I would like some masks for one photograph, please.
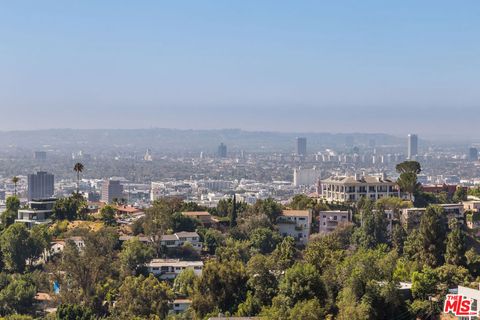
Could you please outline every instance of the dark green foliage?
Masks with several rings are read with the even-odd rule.
[[[121,263],[122,269],[125,275],[134,275],[143,269],[144,265],[148,262],[154,257],[155,251],[153,247],[148,245],[141,242],[136,238],[133,238],[123,243],[121,253],[120,251],[119,258]]]
[[[252,215],[264,215],[268,218],[271,223],[275,223],[277,219],[281,214],[282,213],[282,209],[281,205],[277,203],[274,199],[270,198],[268,198],[264,200],[257,200],[257,201],[253,206],[249,208],[250,210],[249,214]]]
[[[100,213],[101,219],[107,227],[108,226],[114,226],[116,225],[116,221],[115,216],[116,212],[115,208],[109,205],[107,205],[102,208],[101,207]]]
[[[206,263],[199,280],[196,284],[192,303],[192,307],[198,317],[203,317],[217,309],[223,312],[235,313],[239,304],[245,300],[247,292],[247,288],[246,284],[248,279],[245,268],[241,262],[237,261],[225,261],[221,263],[211,260]]]
[[[188,231],[195,231],[199,223],[196,219],[189,217],[184,215],[179,212],[175,213],[171,216],[171,218],[170,227],[173,232]]]
[[[253,231],[250,236],[251,246],[256,249],[263,254],[271,253],[275,249],[277,245],[281,241],[281,237],[278,233],[267,228],[258,228]]]
[[[237,216],[238,216],[237,212],[237,208],[236,195],[234,194],[232,202],[232,210],[230,213],[230,228],[232,228],[236,226],[237,224]]]
[[[17,218],[18,211],[20,207],[20,201],[18,197],[16,196],[11,196],[6,199],[6,209],[1,215],[1,219],[2,225],[5,229],[6,228],[12,224],[14,223]]]
[[[35,226],[32,230],[28,230],[24,224],[16,223],[7,228],[0,236],[0,242],[4,265],[6,269],[12,272],[24,272],[27,264],[27,262],[32,262],[40,257],[44,250],[48,248],[50,243],[50,237],[45,226]]]
[[[114,309],[114,314],[124,319],[132,319],[135,317],[140,317],[149,318],[156,316],[164,320],[169,310],[169,304],[173,299],[173,293],[169,286],[166,282],[161,282],[152,275],[147,276],[149,277],[138,276],[140,277],[127,277],[123,282],[118,291],[118,297]]]
[[[456,219],[452,219],[449,223],[449,227],[450,231],[447,237],[445,257],[445,262],[449,264],[458,265],[456,266],[465,265],[465,256],[466,246],[465,239],[465,235],[459,223]]]
[[[56,317],[57,320],[93,320],[97,318],[94,314],[90,308],[84,306],[71,304],[62,304],[57,308]]]
[[[61,198],[57,200],[53,208],[53,214],[52,218],[56,220],[65,220],[65,219],[70,221],[75,220],[80,217],[83,218],[82,216],[86,203],[84,199],[78,193],[66,198]]]
[[[33,313],[32,306],[37,289],[31,278],[26,276],[16,275],[7,276],[3,275],[2,284],[0,290],[0,311],[2,315],[6,315],[15,313],[26,314]]]
[[[218,247],[223,244],[224,240],[224,236],[218,231],[213,229],[208,229],[204,235],[204,245],[207,252],[211,254],[214,254],[217,248]]]
[[[396,165],[396,170],[400,175],[397,181],[397,183],[402,191],[407,192],[412,197],[419,189],[420,185],[417,181],[417,174],[421,173],[421,168],[420,164],[416,161],[406,161]]]
[[[461,186],[457,186],[457,188],[452,198],[453,202],[457,203],[462,201],[466,201],[467,199],[467,189]]]
[[[364,248],[375,248],[377,245],[388,242],[388,238],[387,227],[388,222],[386,219],[385,214],[383,210],[377,210],[373,211],[371,205],[365,205],[361,212],[360,226],[353,235],[355,240],[358,245]]]
[[[279,294],[284,296],[287,298],[287,302],[289,306],[293,307],[297,302],[310,299],[315,298],[322,302],[326,300],[327,297],[325,288],[323,282],[321,281],[320,274],[313,265],[306,263],[297,263],[287,270],[279,285]]]

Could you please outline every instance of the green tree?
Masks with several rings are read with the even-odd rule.
[[[397,183],[402,191],[407,192],[410,196],[411,199],[413,199],[413,195],[418,191],[420,185],[417,181],[417,175],[421,172],[421,168],[420,164],[416,161],[405,161],[396,165],[396,170],[400,175],[397,181]]]
[[[168,230],[172,224],[171,219],[174,213],[179,211],[172,211],[179,207],[180,209],[181,203],[177,204],[172,200],[162,199],[154,202],[153,206],[149,208],[145,211],[145,217],[144,221],[143,228],[146,234],[151,235],[155,235],[160,236],[167,233],[167,229]]]
[[[275,262],[274,266],[276,270],[283,271],[291,267],[295,263],[295,259],[298,255],[298,251],[296,247],[294,238],[290,237],[285,237],[277,246],[273,252],[271,256]]]
[[[294,320],[298,319],[307,320],[319,320],[325,318],[325,311],[318,299],[313,298],[313,299],[304,300],[297,302],[290,312],[289,320]]]
[[[114,226],[116,225],[116,221],[115,216],[116,212],[115,208],[109,205],[105,205],[100,211],[101,220],[103,221],[106,226]]]
[[[361,224],[354,234],[354,238],[357,244],[365,248],[373,248],[380,244],[388,242],[387,222],[384,211],[380,210],[372,211],[371,206],[367,206],[362,210],[361,217]]]
[[[191,232],[195,231],[198,225],[198,220],[195,219],[190,217],[186,216],[179,212],[176,212],[171,216],[170,229],[174,232],[186,231]]]
[[[120,251],[119,257],[121,264],[123,273],[126,275],[133,275],[137,274],[144,269],[146,263],[150,261],[154,257],[155,251],[153,247],[143,243],[136,238],[131,239],[123,243],[121,253]]]
[[[218,247],[224,243],[224,237],[220,231],[212,229],[209,229],[205,232],[204,237],[204,246],[208,253],[213,254],[214,254],[217,248]]]
[[[446,223],[446,219],[444,211],[441,207],[435,206],[429,206],[426,211],[422,216],[419,228],[420,243],[421,247],[419,248],[420,260],[429,266],[434,267],[441,265],[443,262],[443,257],[445,250]]]
[[[122,319],[131,319],[135,317],[141,317],[150,318],[155,315],[161,319],[165,319],[169,309],[169,304],[173,299],[173,293],[167,283],[161,282],[151,274],[147,277],[140,276],[138,277],[129,277],[125,278],[118,291],[118,297],[114,309],[114,313],[119,315]]]
[[[2,224],[4,228],[8,227],[9,226],[15,222],[15,219],[17,219],[18,211],[20,207],[20,201],[18,197],[16,196],[11,196],[6,199],[6,210],[2,213],[1,218]]]
[[[263,306],[270,305],[271,301],[278,291],[278,282],[277,275],[273,272],[275,263],[274,258],[259,254],[255,254],[248,262],[247,267],[248,280],[247,285],[251,289],[256,302]]]
[[[245,300],[247,289],[246,284],[248,279],[245,268],[240,261],[226,261],[221,263],[210,259],[205,265],[200,278],[196,283],[192,303],[192,307],[197,317],[201,318],[210,313],[216,310],[223,312],[235,313],[239,304]]]
[[[250,241],[236,240],[230,237],[226,239],[226,240],[224,245],[218,247],[215,252],[216,257],[219,261],[238,260],[243,261],[241,262],[247,263],[251,256],[251,245]]]
[[[52,237],[50,233],[47,225],[38,225],[33,227],[30,231],[29,240],[30,245],[29,246],[29,260],[32,262],[42,257],[50,248],[50,244],[52,240]]]
[[[449,227],[450,231],[447,237],[446,243],[445,262],[449,264],[458,265],[456,266],[465,265],[466,262],[465,259],[466,246],[465,239],[465,235],[459,223],[456,219],[452,219],[449,223]]]
[[[78,216],[85,207],[86,203],[84,198],[78,194],[73,195],[65,198],[61,198],[56,201],[53,208],[53,218],[56,220],[67,220],[71,221],[77,219]]]
[[[290,307],[293,307],[297,302],[310,299],[315,298],[323,303],[327,297],[325,287],[321,279],[320,274],[313,265],[306,263],[297,263],[286,271],[284,276],[279,284],[279,294],[286,297]]]
[[[422,271],[416,271],[412,273],[412,294],[414,298],[423,300],[427,300],[428,298],[436,293],[438,283],[438,279],[433,269],[429,267],[424,267]]]
[[[230,228],[232,228],[236,226],[237,224],[237,207],[236,196],[234,193],[232,201],[232,210],[230,214]]]
[[[401,174],[402,173],[412,173],[419,174],[421,171],[421,166],[419,162],[415,161],[405,161],[396,165],[396,171]]]
[[[32,313],[32,307],[37,288],[29,277],[18,275],[9,276],[8,283],[0,292],[0,312],[4,315],[16,313],[25,314]]]
[[[249,317],[257,315],[260,311],[262,306],[259,300],[253,295],[251,291],[248,291],[247,294],[246,300],[238,306],[237,316],[242,317]]]
[[[61,262],[57,268],[65,275],[60,279],[61,289],[61,298],[65,303],[85,305],[90,308],[96,313],[100,313],[105,312],[103,303],[108,292],[104,290],[108,284],[110,275],[117,270],[115,268],[114,259],[116,254],[114,249],[118,241],[118,233],[113,229],[103,228],[96,232],[89,231],[82,236],[84,245],[80,250],[73,241],[68,240],[63,251]]]
[[[268,198],[264,200],[260,199],[251,207],[250,208],[250,214],[255,215],[266,215],[271,223],[276,223],[277,218],[282,214],[282,209],[281,205],[276,202],[273,198]]]
[[[93,320],[97,318],[91,309],[87,307],[79,305],[67,304],[62,304],[57,308],[56,315],[56,320]]]
[[[191,296],[193,292],[195,282],[197,278],[193,270],[188,268],[189,269],[185,269],[175,278],[173,286],[173,291],[177,294],[183,296]]]
[[[0,242],[4,265],[6,269],[12,272],[16,272],[23,273],[26,266],[26,260],[30,257],[31,253],[30,250],[31,240],[29,232],[25,225],[21,223],[15,223],[7,228],[0,236]]]
[[[6,199],[6,209],[9,210],[17,212],[19,210],[20,206],[20,199],[16,196],[11,196]]]
[[[407,235],[405,230],[401,224],[394,224],[392,228],[391,240],[392,246],[399,254],[403,254],[404,244],[406,240],[407,236]]]
[[[73,169],[76,173],[77,177],[77,194],[79,194],[80,184],[80,173],[83,172],[84,168],[84,165],[81,163],[79,162],[75,164]]]
[[[346,249],[350,246],[349,235],[345,236],[343,233],[349,233],[348,228],[343,231],[338,227],[334,232],[327,234],[314,237],[308,244],[303,254],[305,261],[315,266],[320,273],[332,266],[338,264],[346,254]]]
[[[267,228],[258,228],[253,231],[250,236],[250,240],[253,248],[257,249],[260,253],[265,254],[270,253],[276,248],[277,244],[281,242],[281,237],[278,233]]]
[[[304,194],[298,194],[293,197],[291,202],[289,203],[289,207],[296,210],[303,210],[312,209],[314,208],[316,204],[315,200],[311,198]]]
[[[461,186],[457,186],[452,198],[453,202],[458,203],[462,201],[466,201],[467,199],[467,189]]]

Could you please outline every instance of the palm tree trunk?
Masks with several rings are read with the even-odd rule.
[[[77,171],[77,196],[79,193],[79,171]]]

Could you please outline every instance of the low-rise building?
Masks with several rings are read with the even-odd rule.
[[[397,187],[396,182],[389,179],[384,175],[380,176],[357,175],[353,176],[335,176],[321,181],[319,185],[319,193],[324,200],[331,202],[355,202],[364,197],[375,201],[384,197],[400,197],[400,191]]]
[[[171,305],[171,312],[175,314],[178,314],[186,311],[190,306],[192,302],[191,300],[187,299],[175,299]]]
[[[426,208],[403,208],[401,214],[401,222],[404,227],[408,230],[419,226],[422,215],[426,212]],[[439,204],[438,206],[442,208],[444,211],[447,221],[455,217],[460,223],[465,223],[464,212],[464,207],[461,203],[459,204]]]
[[[310,236],[310,232],[312,220],[312,214],[311,210],[283,210],[282,214],[277,219],[277,226],[281,235],[285,236],[289,236],[294,238],[298,244],[306,245]]]
[[[199,220],[204,226],[208,227],[213,225],[217,223],[218,221],[212,217],[208,211],[186,211],[181,213],[185,216],[186,216]]]
[[[187,242],[191,244],[193,248],[199,251],[202,249],[202,245],[199,235],[195,232],[180,232],[170,235],[163,235],[161,238],[161,245],[162,245],[168,248],[177,248],[182,246]]]
[[[148,271],[163,280],[173,279],[185,269],[192,269],[196,275],[201,275],[202,270],[204,265],[202,261],[182,261],[178,259],[152,259],[146,266]]]
[[[343,211],[338,210],[334,211],[319,211],[319,233],[329,233],[335,230],[339,225],[351,222],[351,215],[349,211]]]

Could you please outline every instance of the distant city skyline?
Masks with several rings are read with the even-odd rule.
[[[0,112],[8,115],[8,121],[2,121],[1,130],[64,128],[165,128],[198,129],[238,128],[249,130],[291,132],[382,132],[402,136],[413,131],[424,137],[480,137],[472,128],[479,122],[480,92],[477,87],[480,80],[480,30],[480,3],[471,0],[459,4],[447,1],[404,1],[396,3],[375,1],[311,2],[280,3],[276,1],[248,1],[225,3],[216,1],[146,2],[123,3],[110,1],[95,2],[31,1],[3,3],[0,12],[0,35],[3,45],[0,51]]]

